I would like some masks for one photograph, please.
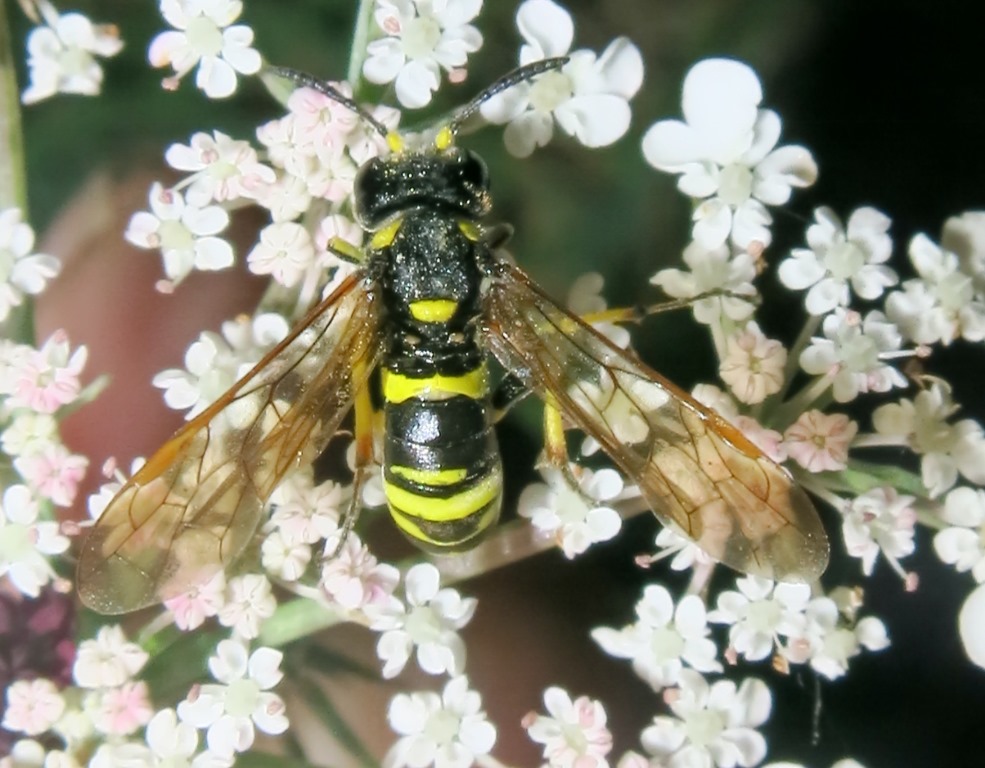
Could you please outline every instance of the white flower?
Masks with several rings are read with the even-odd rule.
[[[315,544],[329,537],[338,530],[338,522],[349,501],[349,488],[329,479],[315,486],[312,472],[307,470],[292,473],[279,484],[272,494],[269,502],[273,510],[269,519],[269,525],[276,527],[288,542],[295,543]]]
[[[683,252],[683,260],[690,270],[666,269],[659,271],[649,281],[658,286],[669,296],[680,299],[692,299],[697,296],[717,292],[721,295],[706,296],[693,303],[694,316],[698,322],[710,325],[720,324],[723,320],[744,321],[754,314],[757,293],[752,281],[756,278],[756,267],[752,255],[744,250],[732,256],[728,247],[724,245],[709,249],[693,240]]]
[[[271,573],[276,577],[288,582],[297,581],[302,577],[312,557],[311,547],[307,544],[288,541],[280,529],[274,529],[265,536],[261,546],[261,562],[264,569]]]
[[[21,304],[25,294],[34,295],[41,293],[49,280],[59,273],[62,264],[57,258],[44,254],[31,254],[34,244],[34,233],[31,227],[22,221],[22,212],[16,207],[0,211],[0,322],[4,321],[12,308]]]
[[[149,656],[139,645],[128,641],[121,627],[117,625],[108,625],[101,628],[95,638],[84,640],[79,646],[73,669],[73,675],[77,684],[84,688],[98,688],[119,687],[132,678],[142,669]]]
[[[91,719],[95,730],[109,736],[122,736],[131,735],[149,722],[155,711],[151,705],[147,683],[141,680],[124,682],[121,686],[93,692],[87,696],[83,705],[85,712]]]
[[[870,207],[859,208],[850,215],[846,229],[832,209],[822,207],[815,210],[815,222],[807,230],[808,249],[793,249],[790,257],[779,264],[779,279],[788,287],[795,290],[809,289],[805,298],[806,309],[813,315],[823,315],[838,306],[848,306],[850,299],[849,286],[861,299],[872,300],[882,295],[884,289],[897,283],[898,278],[894,270],[884,265],[892,254],[892,241],[888,233],[890,219],[878,210]]]
[[[962,606],[959,616],[959,634],[966,653],[971,661],[980,667],[985,668],[985,587],[979,586],[968,595]]]
[[[206,740],[210,751],[223,758],[232,758],[234,753],[246,751],[252,746],[255,736],[255,728],[272,735],[283,733],[289,727],[283,700],[269,690],[281,681],[283,674],[279,669],[283,654],[273,648],[261,647],[249,654],[245,646],[234,640],[223,640],[216,646],[216,654],[209,659],[209,668],[213,678],[222,684],[204,684],[178,705],[177,714],[182,721],[200,729],[207,729]]]
[[[49,730],[59,719],[66,710],[66,701],[54,683],[46,679],[40,678],[32,680],[16,680],[8,685],[4,694],[5,702],[2,727],[11,732],[18,732],[30,736],[40,735]]]
[[[199,205],[204,205],[213,200],[220,202],[232,200],[243,197],[252,198],[261,185],[273,183],[276,177],[272,168],[259,162],[256,151],[248,142],[234,139],[216,129],[211,135],[203,132],[194,133],[188,145],[174,144],[166,150],[165,159],[172,168],[192,173],[187,195]]]
[[[718,370],[722,379],[731,389],[739,401],[749,404],[761,403],[768,396],[780,391],[784,382],[784,371],[787,359],[787,352],[781,342],[766,337],[755,322],[749,322],[745,328],[729,336],[725,341],[725,351]]]
[[[123,766],[135,766],[139,768],[150,768],[155,762],[152,754],[148,748],[143,744],[125,741],[116,741],[101,744],[96,748],[85,768],[119,768]]]
[[[817,410],[804,412],[784,433],[784,445],[788,456],[810,472],[837,471],[845,469],[847,465],[849,448],[858,431],[858,424],[843,414],[837,413],[825,414]]]
[[[902,291],[891,292],[886,301],[886,310],[889,317],[900,326],[906,336],[919,344],[931,344],[939,341],[946,346],[959,337],[969,341],[982,341],[985,337],[985,301],[975,295],[972,277],[962,272],[957,255],[943,249],[922,233],[911,239],[909,250],[910,259],[920,277],[904,281]]]
[[[861,559],[863,572],[867,576],[872,574],[876,558],[880,551],[899,570],[898,559],[913,552],[915,546],[913,538],[916,521],[916,513],[912,505],[915,497],[900,495],[892,487],[878,487],[864,493],[847,502],[844,510],[843,533],[848,554]]]
[[[0,393],[8,394],[7,407],[28,409],[41,413],[54,414],[63,406],[73,403],[81,390],[79,378],[87,360],[88,351],[83,345],[72,351],[67,334],[59,329],[54,332],[39,349],[24,346],[20,347],[10,368],[0,375]]]
[[[174,709],[168,708],[157,712],[147,725],[145,736],[147,744],[153,754],[155,768],[232,768],[233,761],[208,752],[196,754],[198,749],[198,734],[195,728],[187,723],[179,721]]]
[[[551,140],[555,120],[562,131],[589,147],[606,146],[616,141],[628,130],[631,114],[628,102],[641,87],[643,75],[643,64],[640,52],[627,38],[621,37],[613,41],[600,56],[589,50],[570,51],[574,30],[570,14],[551,0],[526,0],[518,9],[516,19],[518,28],[526,43],[520,50],[520,64],[524,65],[550,57],[569,56],[569,61],[560,69],[544,73],[531,82],[520,83],[491,98],[481,106],[481,113],[489,121],[497,124],[508,123],[504,135],[505,147],[514,156],[525,157]]]
[[[786,146],[775,149],[781,130],[781,120],[775,112],[758,108],[763,96],[756,72],[741,62],[721,59],[708,59],[693,66],[684,82],[682,105],[685,122],[670,120],[658,122],[648,130],[643,140],[643,152],[648,162],[659,170],[681,174],[677,185],[682,192],[701,201],[695,211],[693,237],[708,249],[718,248],[729,239],[742,249],[756,242],[766,247],[771,241],[771,217],[765,206],[782,205],[788,201],[793,188],[810,186],[817,177],[817,167],[809,151],[801,146]]]
[[[374,17],[378,26],[385,36],[369,43],[362,73],[370,82],[383,84],[395,81],[395,90],[398,101],[407,108],[419,108],[428,104],[439,85],[441,69],[450,72],[463,70],[467,62],[467,56],[482,47],[482,35],[470,23],[480,11],[483,0],[377,0]]]
[[[874,651],[888,647],[889,643],[884,624],[877,618],[869,616],[852,625],[841,618],[844,612],[832,597],[820,597],[811,601],[806,610],[806,630],[803,636],[793,641],[790,646],[790,652],[786,654],[792,661],[799,662],[807,656],[813,669],[829,679],[836,679],[846,674],[849,660],[859,654],[863,648]]]
[[[235,262],[231,243],[215,235],[227,228],[229,217],[225,210],[218,206],[198,206],[188,201],[177,191],[165,189],[160,183],[153,183],[149,196],[151,212],[140,211],[132,216],[124,236],[130,242],[142,248],[159,248],[162,252],[165,274],[176,285],[194,269],[213,271],[228,268]]]
[[[936,534],[934,538],[934,548],[941,560],[953,566],[960,572],[970,571],[978,584],[985,583],[985,490],[978,488],[960,487],[952,490],[945,497],[943,507],[939,513],[942,520],[950,525]]]
[[[391,608],[392,595],[399,581],[399,572],[394,566],[378,561],[354,532],[349,532],[342,548],[335,557],[325,557],[319,584],[330,600],[347,610],[372,610],[378,607]],[[334,553],[337,539],[331,538],[326,542],[326,553]]]
[[[811,345],[800,355],[800,365],[808,374],[829,376],[832,381],[834,398],[838,402],[848,402],[864,392],[886,392],[895,387],[906,387],[907,381],[903,374],[888,362],[899,348],[902,341],[898,329],[879,311],[870,311],[863,319],[858,313],[838,307],[824,319],[822,328],[825,338],[813,338]]]
[[[52,414],[21,410],[15,413],[8,426],[0,435],[0,445],[4,453],[12,457],[36,454],[60,444],[58,422]]]
[[[383,761],[384,768],[423,768],[432,765],[436,768],[469,768],[477,757],[488,754],[495,742],[496,731],[481,709],[481,699],[478,693],[469,689],[467,677],[461,676],[450,679],[440,696],[431,692],[420,692],[409,694],[397,694],[391,702],[388,712],[388,720],[391,726],[401,737],[389,750]]]
[[[190,419],[202,412],[243,375],[250,370],[271,347],[287,335],[290,327],[283,316],[273,313],[264,313],[252,318],[244,316],[222,324],[222,335],[206,331],[188,349],[185,355],[186,370],[168,369],[155,375],[153,385],[164,390],[165,404],[177,410],[188,409],[185,419]]]
[[[260,275],[269,274],[279,283],[287,287],[292,287],[298,284],[307,272],[315,266],[316,252],[309,233],[303,226],[294,222],[275,222],[264,227],[260,232],[257,244],[247,256],[247,263],[251,272]]]
[[[60,533],[58,523],[54,521],[38,521],[39,507],[38,502],[26,486],[15,483],[5,490],[0,505],[0,578],[7,577],[17,590],[30,597],[38,597],[41,588],[57,577],[47,557],[65,552],[69,546],[69,539]]]
[[[218,616],[220,624],[232,628],[236,636],[247,639],[258,637],[262,621],[273,615],[277,605],[269,580],[265,576],[257,574],[244,574],[229,580],[226,601],[219,611]]]
[[[695,566],[707,566],[714,565],[716,561],[712,558],[692,540],[676,532],[673,528],[663,527],[657,534],[655,542],[659,552],[650,559],[654,562],[672,556],[670,564],[671,570],[682,571]]]
[[[28,61],[30,84],[21,96],[23,104],[32,104],[60,92],[87,95],[98,95],[103,79],[102,68],[95,58],[115,56],[124,46],[114,25],[95,25],[85,16],[79,13],[58,14],[48,2],[37,4],[46,25],[33,29],[27,39]]]
[[[951,252],[958,256],[962,272],[971,277],[978,296],[985,294],[985,211],[970,211],[958,216],[950,217],[944,224],[941,239],[941,246],[943,250]]]
[[[176,78],[181,78],[197,65],[196,85],[211,98],[229,97],[235,90],[237,83],[237,72],[249,75],[258,72],[262,63],[259,53],[250,46],[254,37],[252,29],[244,25],[229,25],[241,15],[243,5],[240,0],[161,0],[160,9],[166,21],[176,29],[158,34],[151,43],[148,54],[150,63],[156,67],[172,66]]]
[[[621,528],[621,519],[615,509],[600,503],[614,499],[623,491],[623,479],[614,469],[603,469],[596,472],[579,467],[578,474],[578,488],[573,488],[560,472],[552,471],[544,473],[550,484],[532,484],[522,492],[518,505],[518,512],[523,517],[529,518],[540,533],[552,536],[569,559],[585,551],[591,544],[612,539]]]
[[[19,456],[12,461],[14,468],[30,487],[40,496],[51,501],[58,506],[69,507],[74,501],[79,483],[84,476],[88,461],[86,457],[70,453],[64,445],[57,443],[52,443],[33,453]]]
[[[798,636],[802,634],[805,620],[804,613],[810,597],[810,587],[805,584],[775,583],[759,577],[749,576],[738,578],[736,582],[740,591],[725,591],[718,596],[717,609],[709,613],[708,620],[715,623],[730,624],[729,637],[731,647],[749,661],[758,661],[766,658],[771,652],[781,636]]]
[[[686,595],[676,607],[669,592],[663,586],[651,585],[645,588],[643,597],[635,608],[639,621],[620,630],[597,628],[592,631],[592,637],[609,655],[631,659],[635,671],[657,691],[677,684],[684,663],[701,672],[722,672],[722,666],[716,659],[717,648],[710,638],[705,607],[701,598],[696,595]]]
[[[761,681],[754,678],[744,680],[738,689],[733,681],[721,680],[710,686],[697,671],[682,670],[679,694],[669,705],[675,716],[658,716],[642,733],[641,742],[648,753],[662,760],[661,764],[671,768],[714,767],[755,766],[766,756],[766,741],[755,728],[763,724],[769,717],[772,703],[769,688]]]
[[[567,692],[557,686],[545,690],[543,700],[550,717],[531,713],[524,717],[522,724],[532,740],[544,745],[544,758],[551,768],[607,768],[606,756],[612,749],[612,735],[606,726],[606,713],[601,703],[586,696],[579,697],[573,701]]]
[[[205,583],[194,588],[188,592],[165,600],[164,605],[173,614],[175,625],[183,631],[189,631],[202,625],[207,618],[217,615],[225,602],[226,590],[226,582],[224,573],[220,571]]]
[[[918,393],[913,401],[905,399],[878,407],[873,414],[873,425],[879,434],[899,440],[921,455],[921,475],[923,483],[933,498],[953,487],[959,474],[975,484],[985,484],[985,435],[980,425],[969,418],[950,425],[945,421],[960,407],[952,402],[949,384],[936,379],[929,388]]]
[[[382,607],[368,606],[372,629],[383,632],[377,644],[377,654],[384,661],[383,676],[390,679],[401,672],[414,648],[420,668],[430,674],[460,675],[464,669],[466,648],[457,632],[471,620],[478,602],[473,598],[462,598],[456,590],[450,588],[440,589],[440,576],[438,570],[428,562],[413,566],[407,573],[404,586],[407,606],[394,599]]]

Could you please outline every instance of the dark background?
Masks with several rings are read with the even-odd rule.
[[[778,212],[774,246],[765,254],[773,267],[789,248],[800,244],[814,206],[827,204],[844,216],[860,205],[875,205],[893,217],[897,271],[909,276],[905,244],[919,231],[937,241],[945,218],[985,206],[985,81],[980,24],[971,16],[974,3],[897,0],[613,0],[568,3],[576,21],[575,47],[600,49],[617,35],[628,34],[643,50],[647,71],[629,135],[615,147],[592,152],[561,139],[522,163],[504,154],[497,130],[469,140],[491,165],[497,218],[514,223],[517,260],[556,295],[563,296],[574,277],[589,269],[604,271],[612,304],[653,299],[639,288],[659,268],[676,264],[689,235],[688,203],[674,190],[674,179],[645,165],[638,147],[643,131],[657,119],[680,116],[679,87],[688,66],[707,55],[728,55],[750,62],[764,80],[765,106],[778,110],[785,124],[781,141],[810,147],[821,169],[817,185],[795,196],[789,213]],[[771,760],[787,759],[821,767],[849,754],[868,766],[967,765],[966,753],[977,741],[985,698],[985,672],[967,663],[956,635],[957,611],[972,582],[936,561],[927,534],[920,534],[917,556],[903,563],[921,575],[920,589],[911,595],[883,562],[866,585],[866,609],[885,619],[894,647],[856,659],[846,680],[821,684],[820,741],[811,743],[815,682],[807,673],[780,679],[764,666],[739,671],[764,675],[777,695],[767,728]],[[187,140],[192,131],[217,127],[248,139],[259,122],[278,115],[278,106],[253,82],[225,103],[209,102],[187,81],[176,94],[163,92],[145,60],[148,41],[165,26],[149,2],[77,2],[93,19],[118,22],[128,48],[107,66],[104,98],[58,98],[26,110],[32,221],[41,230],[96,169],[123,177],[137,169],[156,167],[167,143]],[[647,547],[654,525],[636,521],[618,541],[572,564],[553,553],[489,579],[501,595],[541,590],[550,595],[549,607],[577,627],[628,624],[642,585],[630,556]],[[353,14],[350,3],[333,0],[248,0],[243,18],[257,32],[257,46],[270,60],[332,78],[344,74]],[[651,320],[635,334],[636,347],[655,367],[684,386],[715,379],[710,344],[686,313]],[[486,41],[463,87],[445,90],[436,109],[453,107],[514,64],[518,39],[511,17],[516,4],[494,1],[479,19]],[[613,684],[632,702],[615,751],[639,747],[631,737],[660,704],[616,662],[591,651],[586,642],[583,656],[592,666],[587,687],[572,690],[613,700]],[[934,354],[927,367],[951,379],[968,415],[985,416],[981,387],[982,347],[958,343]],[[537,409],[525,408],[501,436],[512,462],[508,475],[522,488],[537,450]],[[761,320],[768,335],[791,340],[800,328],[799,306],[779,291],[773,270],[764,277],[767,300]],[[861,582],[856,561],[840,563],[826,578],[826,585]],[[478,685],[499,678],[479,653],[473,669]],[[111,299],[123,323],[129,311],[125,294]],[[469,632],[482,632],[483,607],[479,616]],[[582,644],[575,636],[544,640]],[[158,441],[148,437],[145,453]]]

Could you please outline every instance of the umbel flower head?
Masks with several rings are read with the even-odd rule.
[[[682,105],[685,119],[660,121],[649,129],[643,140],[643,152],[648,162],[656,168],[680,175],[677,187],[698,202],[694,215],[693,238],[707,249],[717,248],[729,239],[740,248],[746,248],[754,242],[767,246],[772,238],[769,226],[772,220],[766,206],[782,205],[788,201],[794,188],[812,185],[817,175],[817,167],[809,151],[799,146],[777,146],[782,124],[776,112],[759,108],[763,96],[761,85],[754,71],[740,62],[723,59],[708,59],[694,66],[685,78]]]

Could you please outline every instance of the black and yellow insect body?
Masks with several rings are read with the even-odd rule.
[[[449,552],[469,546],[497,520],[501,504],[502,470],[493,424],[488,362],[494,356],[511,376],[509,389],[535,392],[545,400],[545,439],[548,459],[567,469],[562,418],[596,439],[661,520],[691,538],[716,559],[741,571],[782,580],[814,580],[826,566],[829,546],[815,509],[790,476],[726,421],[552,301],[502,252],[506,229],[483,223],[491,207],[488,176],[480,157],[455,145],[456,128],[493,94],[566,63],[563,58],[529,64],[493,84],[463,108],[427,142],[414,149],[331,86],[296,72],[280,72],[300,84],[311,86],[354,111],[386,139],[391,153],[368,161],[356,175],[353,210],[369,239],[365,251],[338,242],[339,254],[360,262],[362,266],[301,320],[291,333],[213,405],[184,426],[125,484],[103,512],[79,553],[78,582],[83,602],[100,612],[121,614],[191,590],[236,560],[254,537],[270,495],[286,473],[311,463],[326,446],[351,408],[355,410],[356,490],[373,456],[371,373],[381,371],[384,485],[392,517],[403,532],[425,549]]]
[[[496,522],[500,512],[502,479],[500,456],[492,423],[487,355],[480,338],[481,286],[490,258],[487,246],[479,240],[477,221],[490,210],[487,174],[483,162],[475,154],[452,147],[420,153],[398,154],[368,162],[356,180],[356,217],[371,235],[368,271],[377,273],[386,314],[383,324],[382,382],[384,429],[383,469],[385,491],[392,516],[399,528],[420,545],[445,551],[465,545]]]

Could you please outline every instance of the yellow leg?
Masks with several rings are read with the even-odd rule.
[[[585,314],[580,316],[583,321],[590,324],[601,322],[615,323],[638,322],[651,315],[689,307],[696,302],[708,298],[716,297],[741,299],[755,305],[759,303],[759,296],[753,296],[717,289],[702,293],[690,298],[677,299],[644,306],[643,305],[608,309]]]
[[[365,257],[363,251],[357,246],[339,237],[333,237],[328,244],[328,250],[344,261],[356,264],[361,264],[365,262]]]
[[[559,471],[565,481],[573,491],[583,497],[578,481],[572,471],[568,453],[562,414],[553,397],[549,395],[544,399],[544,438],[545,442],[543,464]]]
[[[361,499],[361,491],[366,475],[367,469],[374,461],[374,414],[368,385],[364,385],[356,394],[353,407],[354,419],[355,461],[352,494],[349,504],[340,521],[340,535],[334,551],[329,557],[334,557],[339,554],[349,534],[357,521],[362,508]]]

